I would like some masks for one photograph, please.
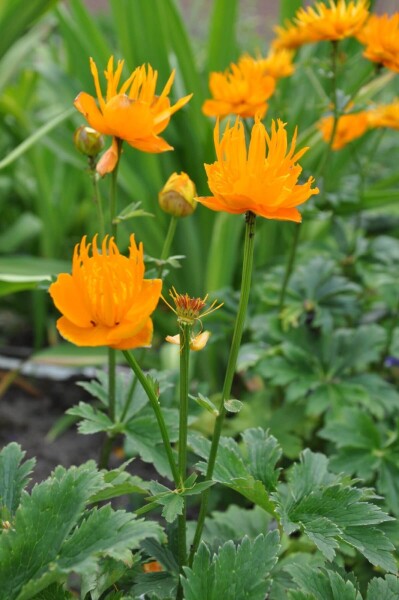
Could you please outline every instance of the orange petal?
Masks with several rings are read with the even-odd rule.
[[[74,105],[77,110],[82,113],[91,127],[97,131],[106,135],[110,135],[112,133],[107,125],[103,115],[99,109],[93,96],[90,95],[82,91],[76,98],[74,102]]]
[[[134,305],[126,314],[125,319],[132,322],[137,321],[149,316],[155,309],[158,303],[161,293],[163,280],[159,279],[142,280],[142,287],[139,295],[135,298]]]
[[[152,339],[153,333],[153,324],[151,319],[149,318],[139,332],[132,336],[128,338],[120,340],[115,343],[109,344],[112,348],[124,350],[127,349],[133,349],[139,347],[150,347]]]
[[[109,149],[103,154],[101,158],[98,162],[96,166],[96,170],[98,174],[102,177],[114,170],[119,160],[118,143],[115,136]]]
[[[143,139],[126,140],[128,144],[137,149],[145,152],[156,153],[161,153],[166,151],[173,150],[173,146],[169,145],[164,139],[155,135],[152,135],[148,137]]]
[[[57,322],[57,328],[62,337],[78,346],[107,346],[107,339],[110,328],[101,325],[86,327],[80,327],[69,321],[66,317],[62,316]]]
[[[138,101],[133,101],[125,95],[117,95],[110,100],[107,104],[104,111],[104,117],[108,127],[114,136],[128,141],[138,139],[145,138],[153,133],[153,115],[148,104]]]
[[[263,207],[259,206],[258,210],[254,210],[255,214],[263,217],[269,219],[283,220],[287,220],[297,222],[301,222],[302,218],[301,213],[295,208],[281,208],[276,211],[272,213],[267,211],[267,207]]]
[[[181,335],[177,334],[174,336],[169,336],[171,335],[166,336],[165,340],[169,343],[173,344],[174,345],[180,345],[180,336]]]
[[[62,273],[58,277],[56,282],[49,287],[49,292],[58,310],[70,321],[79,327],[91,327],[92,316],[85,305],[80,291],[75,279],[69,274]]]

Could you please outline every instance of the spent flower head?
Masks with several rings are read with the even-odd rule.
[[[178,294],[173,286],[169,293],[169,294],[175,306],[173,308],[162,296],[162,298],[167,305],[177,316],[178,323],[182,324],[193,325],[197,321],[201,321],[201,319],[220,308],[224,303],[217,304],[218,300],[214,300],[210,306],[205,311],[208,295],[203,298],[197,297],[191,297],[187,294]]]

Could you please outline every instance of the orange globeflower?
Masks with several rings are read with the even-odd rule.
[[[233,114],[243,117],[253,117],[259,113],[263,118],[268,106],[266,100],[271,96],[275,89],[275,80],[264,72],[262,60],[257,60],[248,55],[244,55],[239,60],[238,64],[231,63],[230,70],[223,73],[217,72],[211,73],[209,85],[213,98],[204,102],[202,109],[205,115],[223,117],[229,114]]]
[[[276,50],[272,48],[267,57],[261,60],[262,65],[265,73],[275,79],[291,76],[295,69],[293,62],[293,58],[294,52],[286,49]]]
[[[347,3],[343,0],[329,0],[329,7],[318,1],[314,7],[301,8],[296,12],[295,21],[298,26],[304,28],[310,37],[312,42],[316,42],[325,40],[336,41],[356,35],[364,25],[369,15],[368,8],[369,0],[351,0]]]
[[[107,346],[117,349],[128,349],[151,345],[153,327],[150,315],[155,309],[160,298],[162,283],[161,279],[144,280],[143,246],[141,242],[137,248],[133,234],[130,238],[130,254],[128,258],[120,254],[113,238],[104,237],[100,253],[97,247],[97,236],[87,245],[85,236],[75,247],[72,265],[72,275],[62,273],[50,287],[49,292],[57,308],[63,315],[57,322],[57,328],[63,337],[78,346]]]
[[[373,128],[386,127],[394,129],[399,130],[399,98],[396,101],[390,104],[386,105],[378,106],[375,108],[368,111],[368,122],[370,127]]]
[[[124,60],[120,60],[114,73],[114,56],[110,56],[105,74],[107,82],[107,91],[104,99],[101,89],[98,72],[95,62],[90,58],[91,71],[94,81],[99,107],[94,97],[82,91],[75,100],[74,105],[84,116],[92,128],[106,135],[110,135],[114,138],[105,167],[104,173],[112,171],[118,160],[118,150],[117,139],[124,140],[133,147],[146,152],[157,153],[174,149],[159,134],[166,128],[170,120],[171,115],[187,103],[193,94],[185,96],[172,105],[168,97],[174,78],[175,72],[173,71],[160,95],[155,94],[158,73],[149,65],[136,68],[118,90],[124,64]]]
[[[381,64],[395,72],[399,72],[399,12],[390,17],[386,14],[380,16],[372,15],[367,23],[357,36],[360,42],[366,46],[364,56],[371,61]]]
[[[288,50],[294,50],[307,43],[311,42],[312,39],[308,31],[301,25],[296,25],[287,20],[285,20],[284,27],[275,25],[274,30],[278,36],[272,41],[272,47],[275,51]]]
[[[368,111],[361,111],[361,112],[342,115],[339,117],[332,145],[332,150],[340,150],[350,142],[362,136],[366,131],[368,127]],[[335,118],[331,115],[325,117],[319,122],[318,127],[320,129],[323,138],[326,142],[330,141],[333,129],[334,119]]]
[[[308,181],[302,185],[297,184],[302,168],[297,162],[307,150],[305,147],[295,154],[296,131],[289,148],[284,122],[277,120],[277,127],[273,120],[270,137],[258,116],[253,126],[248,151],[247,150],[243,123],[238,118],[232,127],[228,124],[220,141],[219,137],[219,121],[216,125],[214,137],[217,159],[215,163],[205,166],[208,177],[208,184],[213,196],[196,198],[198,201],[213,210],[239,214],[249,211],[269,219],[290,220],[300,222],[302,217],[296,207],[308,200],[311,195],[317,194],[319,190],[311,187],[314,181],[314,177],[309,177]]]

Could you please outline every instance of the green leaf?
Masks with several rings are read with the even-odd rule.
[[[168,523],[172,523],[177,517],[177,516],[182,514],[184,506],[184,501],[181,493],[180,493],[175,490],[171,490],[165,486],[155,481],[151,481],[148,486],[153,495],[146,499],[149,501],[155,502],[163,507],[162,514]]]
[[[207,71],[224,70],[230,62],[235,60],[237,56],[236,25],[239,7],[237,0],[217,0],[214,2],[212,18],[210,25],[210,36],[208,42],[208,56]]]
[[[188,396],[192,399],[200,406],[215,416],[218,416],[219,412],[219,411],[213,402],[208,398],[199,393],[197,397],[190,395]]]
[[[19,504],[22,491],[29,482],[29,476],[33,469],[36,461],[32,459],[22,462],[25,455],[19,444],[12,442],[3,448],[0,454],[0,518],[7,520],[13,516]]]
[[[123,495],[132,494],[146,494],[149,486],[148,482],[144,482],[140,477],[131,475],[124,470],[131,461],[128,461],[115,470],[103,472],[104,478],[104,487],[90,498],[90,503],[96,503]]]
[[[256,462],[252,465],[250,457],[257,455],[268,454],[274,446],[274,441],[269,445],[268,436],[261,430],[247,430],[243,435],[244,444],[246,445],[245,435],[250,440],[256,440],[257,446],[255,451],[250,450],[249,459],[244,460],[240,452],[238,444],[232,438],[221,438],[213,476],[213,480],[233,489],[268,512],[274,515],[274,507],[269,495],[266,485],[270,483],[274,464],[270,468],[270,473],[266,473],[267,467],[261,472]],[[197,436],[190,436],[190,444],[194,451],[205,459],[209,456],[210,443],[206,440]],[[204,474],[207,468],[206,463],[200,462],[197,467]],[[259,475],[265,476],[265,482],[255,479]]]
[[[335,556],[339,540],[343,541],[356,548],[373,564],[391,572],[396,572],[395,561],[390,553],[394,548],[382,530],[377,527],[371,527],[393,519],[376,505],[369,502],[370,492],[357,487],[353,487],[340,476],[335,476],[328,472],[328,461],[325,456],[306,450],[301,454],[300,463],[295,464],[290,473],[287,484],[280,484],[277,493],[272,496],[277,503],[276,512],[280,514],[283,527],[288,534],[298,530],[302,531],[313,541],[328,560],[332,560]]]
[[[301,597],[311,600],[362,600],[362,596],[356,589],[352,582],[348,580],[344,580],[339,573],[330,571],[326,569],[319,569],[306,565],[292,565],[289,569],[289,573],[292,577],[294,581],[299,587],[300,593],[305,594]],[[296,598],[302,598],[294,593],[289,597]]]
[[[115,425],[106,414],[95,408],[91,405],[81,401],[78,406],[71,408],[66,411],[69,415],[80,417],[82,419],[78,424],[78,429],[81,434],[90,434],[97,433],[101,431],[110,432],[115,429]]]
[[[120,222],[139,217],[154,217],[155,215],[140,208],[141,202],[134,202],[125,207],[124,209],[113,221],[114,224],[119,224]]]
[[[243,405],[244,404],[240,401],[236,399],[231,399],[229,400],[225,400],[224,402],[224,406],[227,412],[234,413],[239,413]]]
[[[391,575],[387,575],[384,579],[380,578],[376,578],[372,579],[368,586],[367,595],[367,600],[396,600],[399,596],[399,581],[398,577]]]
[[[261,534],[252,541],[246,536],[237,547],[232,541],[227,542],[220,548],[218,553],[212,556],[206,545],[202,542],[199,549],[194,558],[192,569],[184,566],[184,577],[182,583],[186,600],[216,600],[222,598],[226,600],[235,600],[239,598],[245,598],[249,600],[263,600],[269,587],[268,576],[276,562],[279,549],[279,538],[277,530],[265,535]]]
[[[211,544],[215,547],[222,544],[230,539],[237,542],[245,536],[247,536],[251,539],[255,539],[259,533],[266,533],[270,528],[271,518],[264,510],[257,506],[250,509],[246,509],[234,505],[230,505],[225,512],[216,511],[212,512],[211,516],[206,519],[202,538],[206,543]]]
[[[31,496],[24,492],[20,505],[15,514],[13,529],[0,537],[0,588],[5,597],[12,600],[18,597],[24,584],[28,583],[41,576],[56,558],[65,540],[75,526],[90,496],[102,487],[102,475],[96,470],[94,462],[89,462],[79,467],[73,467],[67,471],[61,467],[57,467],[51,478],[33,488]]]

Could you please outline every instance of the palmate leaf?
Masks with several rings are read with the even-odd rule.
[[[376,505],[369,502],[371,492],[351,485],[340,476],[336,476],[328,472],[328,461],[324,455],[312,453],[309,449],[302,453],[300,462],[294,466],[288,478],[288,483],[279,485],[278,492],[273,495],[273,499],[277,504],[276,511],[280,516],[285,531],[289,534],[300,530],[312,540],[328,560],[332,560],[335,556],[339,541],[344,541],[358,550],[373,564],[387,571],[396,573],[396,563],[391,553],[394,548],[378,525],[393,519]]]
[[[13,516],[19,504],[21,493],[29,481],[29,476],[35,464],[35,458],[22,462],[25,455],[18,444],[13,442],[4,447],[0,454],[0,518],[9,519]]]
[[[275,466],[281,455],[281,450],[276,439],[260,428],[254,428],[243,431],[242,437],[244,444],[243,455],[237,443],[231,438],[221,438],[213,476],[213,480],[233,489],[255,504],[272,514],[274,513],[274,507],[269,495],[275,488],[279,471]],[[210,444],[205,438],[192,435],[190,439],[190,444],[193,450],[201,457],[208,458],[209,454]],[[206,463],[200,462],[197,466],[202,473],[206,473]]]
[[[372,579],[368,587],[367,594],[367,600],[396,600],[399,596],[399,579],[392,575],[387,575],[384,579],[380,578],[376,578]]]
[[[58,466],[49,479],[34,487],[31,496],[24,492],[10,530],[5,531],[0,537],[0,590],[7,600],[28,600],[55,583],[62,583],[71,571],[87,575],[97,570],[98,561],[106,555],[117,560],[127,562],[131,561],[131,549],[138,547],[139,543],[147,537],[161,537],[161,529],[157,524],[144,522],[123,511],[114,512],[110,506],[87,511],[87,506],[93,497],[110,484],[104,482],[103,473],[97,470],[94,462],[91,461],[79,467],[73,467],[68,470]]]
[[[267,532],[270,528],[271,518],[264,510],[256,506],[250,509],[246,509],[234,505],[230,505],[225,512],[216,511],[212,512],[211,516],[206,519],[202,538],[205,542],[213,547],[216,545],[220,545],[229,540],[237,542],[245,536],[254,539],[261,533]]]
[[[289,592],[289,598],[293,600],[362,600],[362,597],[352,581],[346,580],[338,573],[322,568],[313,568],[309,566],[294,565],[290,567],[289,573],[298,587],[300,591]]]
[[[263,600],[271,582],[266,580],[277,560],[277,555],[279,551],[279,538],[277,530],[266,535],[260,534],[255,540],[251,541],[246,536],[238,546],[231,541],[225,543],[213,557],[205,544],[201,543],[200,547],[194,558],[192,569],[184,567],[185,577],[181,578],[186,600],[235,600],[239,598],[245,598],[249,600]]]
[[[352,409],[346,409],[328,421],[326,425],[319,433],[320,437],[335,443],[338,452],[330,459],[330,465],[334,471],[358,476],[367,482],[373,482],[376,478],[376,488],[384,497],[389,508],[395,515],[399,515],[399,447],[398,432],[393,433],[391,429],[382,424],[378,427],[371,417],[360,410]]]

